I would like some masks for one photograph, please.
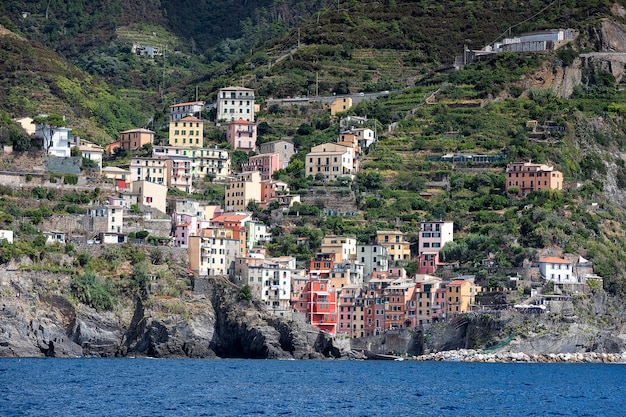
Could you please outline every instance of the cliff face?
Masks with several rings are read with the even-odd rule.
[[[208,290],[174,299],[150,299],[121,302],[113,311],[97,311],[75,301],[68,291],[70,275],[23,271],[12,265],[0,270],[0,356],[50,356],[61,357],[94,356],[108,357],[119,356],[182,357],[226,357],[299,359],[324,357],[321,351],[332,352],[328,347],[331,343],[319,343],[320,332],[313,327],[269,316],[262,306],[242,303],[236,300],[237,289],[227,282],[217,280],[208,285]]]

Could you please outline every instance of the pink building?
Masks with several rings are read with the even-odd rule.
[[[242,171],[244,172],[259,171],[261,175],[261,180],[263,181],[270,180],[272,176],[273,172],[281,168],[279,157],[279,153],[273,153],[269,154],[263,154],[257,155],[250,157],[247,163],[242,164]]]
[[[189,247],[189,237],[193,235],[197,235],[198,229],[198,217],[194,215],[175,213],[172,216],[174,240],[174,246],[185,248]]]
[[[255,123],[240,119],[235,121],[231,122],[226,125],[226,137],[233,150],[240,150],[248,152],[256,151],[256,147],[257,131]]]
[[[169,167],[170,171],[169,180],[169,186],[180,190],[189,193],[193,192],[192,177],[192,162],[190,158],[181,156],[170,156],[170,160]]]

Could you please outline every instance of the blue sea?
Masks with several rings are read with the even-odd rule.
[[[622,365],[580,364],[500,364],[447,362],[339,361],[200,360],[148,359],[68,359],[2,358],[0,362],[0,416],[259,416],[626,416],[626,367]]]

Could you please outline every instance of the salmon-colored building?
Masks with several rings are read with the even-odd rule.
[[[553,169],[554,167],[543,164],[534,164],[530,162],[515,162],[507,165],[506,170],[506,189],[518,189],[518,195],[525,195],[533,191],[552,189],[556,189],[561,190],[563,186],[563,176],[561,172]]]
[[[146,144],[152,144],[154,141],[154,136],[155,132],[146,129],[140,128],[142,129],[133,129],[121,132],[120,133],[120,148],[124,150],[137,150],[142,148]]]
[[[261,154],[250,157],[247,163],[242,164],[242,172],[248,172],[257,171],[260,173],[262,181],[270,180],[274,172],[281,168],[278,153],[273,153],[269,154]]]

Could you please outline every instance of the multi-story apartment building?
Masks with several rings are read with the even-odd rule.
[[[171,120],[169,123],[169,146],[180,147],[192,147],[201,148],[204,146],[203,139],[203,134],[204,120],[192,116],[186,116],[177,120]]]
[[[413,299],[413,295],[415,291],[415,284],[412,280],[399,278],[390,283],[383,292],[385,303],[385,328],[390,329],[399,329],[408,327],[414,324],[414,317],[407,316],[407,306],[409,301]]]
[[[247,207],[250,202],[261,202],[261,180],[260,173],[256,171],[250,172],[238,174],[230,178],[226,185],[225,196],[225,207],[226,211],[246,211]]]
[[[361,295],[361,285],[348,285],[337,289],[337,300],[339,317],[337,333],[341,334],[345,334],[352,338],[355,337],[361,337],[364,332],[364,316],[363,305]]]
[[[217,106],[217,121],[221,120],[232,121],[240,119],[250,122],[255,122],[255,99],[254,90],[238,86],[232,86],[218,89]]]
[[[278,261],[272,258],[266,258],[261,254],[250,254],[244,262],[237,262],[235,274],[238,280],[249,285],[252,291],[254,297],[263,301],[267,309],[276,315],[285,316],[291,309],[291,305],[290,301],[291,293],[292,274],[297,275],[289,265]]]
[[[89,232],[102,233],[110,232],[117,233],[123,233],[123,214],[124,210],[123,207],[111,205],[96,207],[89,210]]]
[[[204,110],[205,105],[205,101],[197,101],[193,102],[189,102],[174,104],[170,106],[170,121],[179,120],[183,118],[188,116],[192,116],[199,117],[201,112]]]
[[[356,254],[357,244],[356,237],[345,236],[327,235],[322,240],[321,247],[321,251],[327,253],[335,253],[335,262],[338,263],[345,262],[356,259]]]
[[[330,287],[329,279],[317,278],[310,278],[306,283],[302,294],[306,310],[300,312],[305,314],[309,323],[321,330],[331,334],[336,334],[338,318],[337,303],[337,294],[335,290]]]
[[[131,175],[132,182],[139,181],[144,181],[165,185],[169,184],[170,165],[171,162],[169,158],[157,157],[135,157],[131,159],[129,168]]]
[[[373,272],[380,271],[387,271],[389,266],[389,254],[386,246],[377,244],[366,244],[364,245],[357,245],[357,250],[356,257],[363,265],[364,278],[367,283]]]
[[[447,301],[446,299],[447,313],[448,317],[458,314],[469,312],[476,302],[476,296],[480,290],[480,286],[474,284],[473,280],[467,279],[457,279],[446,285],[446,293]]]
[[[168,176],[168,186],[191,194],[194,190],[193,186],[192,163],[189,158],[182,156],[169,156],[170,161],[169,166],[170,172]]]
[[[312,147],[311,152],[306,155],[305,162],[305,175],[314,177],[319,176],[323,177],[327,181],[334,181],[343,176],[354,178],[354,151],[352,148],[332,143],[327,143]]]
[[[279,161],[279,157],[278,153],[274,153],[270,154],[261,154],[250,157],[246,163],[243,163],[241,167],[243,172],[247,172],[258,171],[261,175],[261,180],[264,181],[270,180],[274,172],[281,168]]]
[[[287,138],[279,140],[263,143],[258,146],[259,154],[270,154],[277,153],[279,157],[279,168],[286,168],[295,152],[293,141],[290,139]]]
[[[409,260],[411,255],[410,248],[410,242],[404,242],[404,234],[400,231],[377,231],[376,238],[376,244],[381,245],[386,247],[389,254],[389,260],[393,263],[396,261]]]
[[[356,261],[345,261],[340,263],[335,263],[329,274],[331,287],[339,289],[352,285],[363,285],[363,265]]]
[[[443,221],[426,221],[420,223],[420,230],[418,246],[418,273],[423,274],[433,273],[440,264],[439,253],[445,243],[453,241],[453,235],[454,223]]]
[[[241,230],[237,230],[225,228],[210,228],[198,231],[198,235],[189,237],[189,251],[190,269],[195,273],[202,276],[211,275],[234,275],[235,258],[246,254],[241,252],[242,245],[245,249],[245,227]]]
[[[376,135],[374,131],[368,128],[355,128],[351,129],[350,133],[352,133],[356,136],[358,144],[362,149],[366,149],[370,146],[377,140]]]
[[[140,128],[136,129],[133,129],[120,132],[120,148],[123,150],[137,150],[141,149],[145,145],[154,143],[154,138],[155,132],[147,129]]]
[[[507,165],[506,170],[506,190],[516,189],[519,195],[525,195],[533,191],[537,191],[551,189],[562,189],[563,185],[563,176],[561,172],[556,170],[551,166],[543,164],[534,164],[530,162],[515,162]]]
[[[421,326],[431,324],[434,320],[437,308],[441,308],[441,301],[437,297],[439,288],[442,288],[440,278],[428,275],[418,275],[416,278],[416,290],[414,298],[415,321],[413,325]]]
[[[247,152],[251,152],[256,151],[257,131],[256,123],[240,119],[238,119],[226,124],[226,138],[228,142],[233,150],[241,150]]]
[[[192,173],[194,177],[204,177],[211,175],[218,180],[224,180],[231,176],[231,160],[228,150],[216,148],[199,148],[187,146],[188,147],[164,146],[159,145],[153,147],[153,156],[169,157],[170,156],[181,156],[189,158],[191,161]]]
[[[143,181],[133,181],[132,186],[132,193],[136,195],[137,203],[149,207],[151,207],[165,213],[166,211],[167,186],[164,184],[142,180]]]

